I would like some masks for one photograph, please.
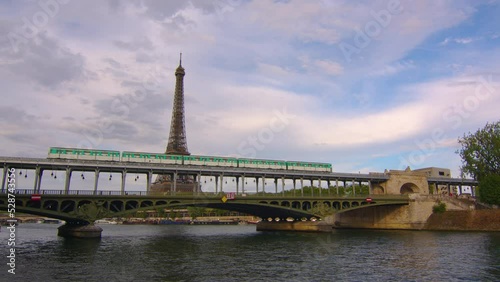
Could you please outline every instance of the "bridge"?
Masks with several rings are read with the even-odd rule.
[[[363,174],[330,172],[298,171],[266,169],[202,166],[173,165],[103,161],[0,157],[0,162],[3,166],[3,174],[0,193],[0,210],[9,210],[15,203],[15,211],[65,220],[69,225],[86,225],[100,218],[121,217],[141,211],[164,209],[175,209],[181,207],[205,207],[236,211],[253,215],[272,221],[307,221],[320,219],[326,215],[334,213],[343,213],[368,207],[408,205],[410,201],[409,194],[414,193],[429,194],[429,184],[452,186],[477,186],[477,182],[469,179],[448,178],[440,177],[429,178],[422,174],[402,171]],[[177,191],[176,182],[172,180],[171,189],[167,192],[150,191],[153,175],[170,175],[173,180],[183,175],[190,175],[196,180],[192,184],[192,192]],[[91,189],[85,190],[71,190],[72,173],[93,172],[95,176]],[[16,187],[15,191],[8,186],[12,170],[34,175],[33,187]],[[99,177],[101,173],[121,173],[120,190],[99,190]],[[42,188],[43,176],[50,172],[64,172],[64,189],[57,190]],[[139,191],[128,190],[126,186],[127,174],[144,175],[147,179],[145,187]],[[201,177],[208,177],[215,180],[215,191],[202,191]],[[274,191],[265,190],[268,179],[274,186]],[[360,194],[361,185],[368,186],[368,193]],[[304,182],[309,182],[311,189],[304,189]],[[230,178],[232,186],[223,187]]]

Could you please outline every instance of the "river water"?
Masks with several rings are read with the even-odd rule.
[[[20,224],[16,230],[16,275],[8,273],[7,259],[8,251],[7,241],[9,234],[4,225],[0,233],[1,248],[3,261],[0,276],[0,281],[210,281],[500,281],[500,233],[465,232],[389,231],[363,230],[338,230],[328,233],[257,232],[254,225],[220,226],[150,225],[100,225],[104,230],[101,239],[67,239],[56,236],[58,225],[44,224]]]

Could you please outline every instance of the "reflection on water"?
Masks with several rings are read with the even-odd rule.
[[[255,226],[196,226],[174,225],[167,226],[105,225],[102,240],[68,239],[57,237],[57,225],[23,224],[17,227],[17,259],[16,280],[47,281],[63,280],[74,281],[241,281],[251,280],[256,281],[368,281],[498,281],[500,277],[500,233],[348,230],[339,230],[329,233],[255,232]],[[1,231],[0,240],[4,243],[9,233]],[[8,254],[5,243],[1,254]],[[4,263],[4,274],[7,269]]]

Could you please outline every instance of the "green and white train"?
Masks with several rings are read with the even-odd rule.
[[[211,156],[189,155],[170,155],[159,153],[133,152],[125,151],[124,152],[108,150],[67,148],[51,147],[48,154],[48,159],[66,159],[89,160],[109,161],[118,162],[151,163],[166,164],[205,166],[233,167],[248,168],[276,169],[285,170],[310,171],[332,172],[332,165],[327,163],[305,162],[277,160],[251,159]]]

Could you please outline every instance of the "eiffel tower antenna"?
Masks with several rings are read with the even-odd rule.
[[[180,58],[179,65],[175,72],[176,79],[173,108],[170,131],[166,154],[189,155],[191,154],[188,151],[187,144],[185,126],[184,97],[183,88],[183,79],[185,75],[185,71],[181,64],[182,64],[182,53],[180,53]]]

